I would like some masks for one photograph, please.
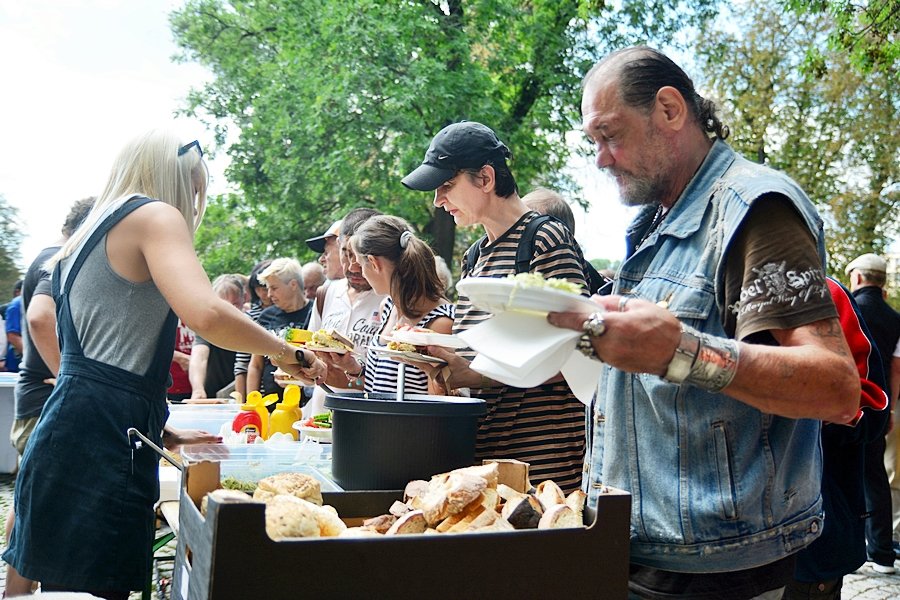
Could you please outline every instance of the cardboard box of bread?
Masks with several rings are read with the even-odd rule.
[[[566,496],[552,480],[530,487],[527,465],[514,461],[487,461],[483,464],[436,475],[429,481],[411,481],[403,491],[322,493],[316,479],[297,473],[284,473],[261,479],[253,494],[220,488],[218,464],[204,462],[187,466],[181,500],[173,598],[185,600],[246,597],[296,598],[299,589],[320,598],[341,597],[392,598],[419,597],[522,598],[539,592],[582,597],[586,594],[623,599],[627,594],[630,495],[617,489],[604,488],[596,510],[584,508],[585,494],[579,490]],[[250,573],[264,574],[263,579],[246,576]]]

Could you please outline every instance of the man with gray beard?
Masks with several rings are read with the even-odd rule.
[[[723,140],[729,133],[716,116],[714,104],[698,95],[689,76],[665,55],[645,46],[616,51],[596,65],[585,77],[582,101],[583,130],[596,147],[597,166],[614,178],[624,204],[641,207],[627,234],[627,255],[617,275],[612,296],[594,297],[598,313],[550,313],[550,323],[584,332],[582,349],[606,363],[593,406],[584,487],[593,505],[606,485],[624,489],[632,494],[630,591],[637,598],[780,598],[795,569],[794,553],[814,541],[822,529],[820,422],[849,423],[857,413],[861,385],[825,281],[823,223],[803,191],[785,175],[741,158]]]

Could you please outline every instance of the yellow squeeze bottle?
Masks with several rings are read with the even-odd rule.
[[[290,433],[295,441],[299,439],[299,432],[293,428],[293,423],[302,419],[302,411],[299,405],[301,394],[300,388],[296,385],[288,385],[284,391],[282,402],[278,403],[270,419],[270,434],[275,432]]]

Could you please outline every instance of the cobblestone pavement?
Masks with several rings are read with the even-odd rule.
[[[885,575],[877,573],[869,566],[865,565],[856,572],[845,577],[842,596],[843,600],[893,600],[900,599],[900,560],[896,564],[899,573],[892,575]],[[168,583],[171,576],[171,563],[164,560],[157,562],[156,575],[156,582],[153,595],[154,599],[165,599],[169,597]],[[10,475],[0,475],[0,514],[5,515],[12,503],[14,476]],[[174,556],[174,541],[160,551],[157,556]],[[5,588],[5,568],[0,568],[0,592]],[[140,600],[140,594],[133,594],[130,600]]]

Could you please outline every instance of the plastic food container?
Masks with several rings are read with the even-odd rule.
[[[231,424],[236,415],[241,411],[237,404],[219,405],[206,405],[174,404],[169,406],[169,416],[166,424],[181,429],[200,429],[214,434],[218,434],[223,424]]]
[[[486,411],[485,402],[479,399],[424,395],[407,395],[403,401],[398,401],[393,393],[342,393],[326,395],[325,407],[332,410],[333,435],[332,448],[332,475],[337,484],[347,490],[385,490],[402,489],[411,480],[428,478],[434,474],[473,464],[478,420]]]
[[[343,491],[320,465],[328,463],[328,447],[315,444],[302,444],[291,442],[283,444],[246,444],[242,445],[202,444],[183,446],[181,453],[183,458],[189,462],[211,461],[220,463],[220,474],[222,478],[229,477],[248,482],[256,482],[263,478],[279,473],[288,472],[304,473],[314,477],[321,482],[323,491]]]

